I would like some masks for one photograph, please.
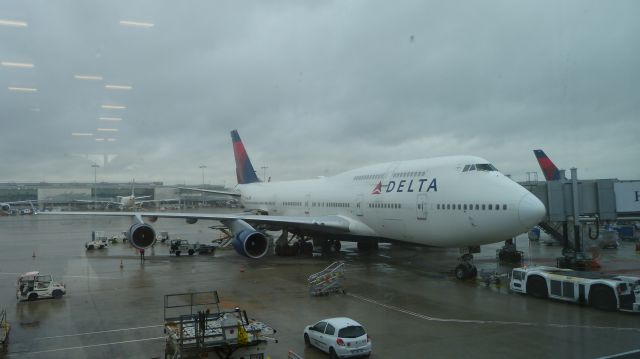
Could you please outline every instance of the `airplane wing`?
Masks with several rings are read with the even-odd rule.
[[[262,224],[269,225],[280,228],[298,228],[303,229],[337,233],[346,233],[350,232],[350,221],[344,217],[337,215],[309,217],[305,216],[280,216],[258,215],[246,213],[228,214],[186,213],[150,212],[77,212],[50,212],[40,213],[43,215],[87,215],[110,216],[123,216],[149,218],[152,223],[158,218],[172,218],[190,220],[214,220],[219,221],[225,224],[237,220],[242,220],[250,224]]]
[[[141,203],[150,203],[173,202],[177,202],[181,200],[177,198],[173,198],[175,199],[164,199],[146,200],[135,200],[136,204]]]
[[[185,190],[198,191],[196,192],[211,193],[220,194],[235,197],[240,197],[241,195],[240,193],[234,192],[215,190],[205,189],[186,187],[174,187],[176,188]]]
[[[147,195],[145,196],[138,196],[134,198],[135,201],[139,201],[137,200],[147,198],[153,197],[151,195]]]
[[[121,203],[119,202],[110,201],[102,200],[91,200],[75,199],[77,200],[73,200],[73,202],[86,203],[97,203],[104,204],[121,205]]]

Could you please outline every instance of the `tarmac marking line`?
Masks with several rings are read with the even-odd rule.
[[[125,331],[154,328],[157,327],[163,327],[163,325],[152,325],[148,326],[144,326],[127,328],[107,330],[91,332],[72,334],[53,336],[37,338],[33,340],[43,340],[59,338],[67,337],[80,336],[98,334],[114,332]]]
[[[636,354],[640,353],[640,349],[636,349],[638,350],[633,350],[625,352],[614,354],[597,358],[598,359],[606,359],[621,358],[628,355],[632,354]]]
[[[17,355],[29,355],[46,353],[62,351],[88,348],[120,344],[124,344],[137,342],[148,341],[165,340],[165,336],[161,337],[157,337],[140,339],[123,341],[106,343],[96,344],[91,345],[70,347],[54,349],[40,351],[30,352],[26,352],[14,353],[8,355],[10,356]]]
[[[443,318],[433,317],[411,311],[395,306],[382,303],[375,300],[350,293],[346,293],[348,296],[395,311],[410,315],[420,319],[439,322],[447,322],[467,324],[490,324],[505,325],[528,326],[532,327],[537,326],[543,327],[562,328],[596,329],[626,331],[635,331],[640,332],[640,328],[626,327],[591,326],[585,325],[561,324],[556,324],[552,323],[548,324],[525,322],[508,321],[488,320],[461,319],[449,318]]]

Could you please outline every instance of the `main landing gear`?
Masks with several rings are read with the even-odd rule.
[[[459,259],[460,263],[455,269],[455,275],[457,279],[461,280],[474,279],[477,275],[477,269],[473,262],[473,253],[479,253],[479,247],[468,247],[460,250],[466,252]]]

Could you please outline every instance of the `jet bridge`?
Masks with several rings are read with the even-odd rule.
[[[631,221],[640,220],[640,181],[623,181],[612,179],[578,180],[577,169],[571,168],[571,179],[564,179],[542,182],[525,182],[520,184],[528,189],[542,201],[547,209],[547,215],[540,225],[545,231],[563,244],[564,252],[571,247],[569,239],[571,233],[573,237],[573,250],[571,255],[575,257],[582,252],[582,238],[588,233],[591,239],[598,230],[601,224],[627,220]]]

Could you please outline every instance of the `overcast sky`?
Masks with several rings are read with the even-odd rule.
[[[0,4],[0,20],[26,21],[27,27],[0,26],[0,62],[33,63],[33,68],[0,67],[0,181],[93,181],[93,160],[101,166],[97,171],[98,181],[158,181],[194,184],[202,183],[201,165],[205,165],[205,183],[235,185],[235,169],[229,132],[237,128],[260,176],[264,165],[274,181],[329,175],[376,162],[460,154],[481,155],[516,180],[527,179],[526,172],[535,171],[543,178],[531,150],[542,147],[560,168],[578,167],[580,178],[640,179],[640,1],[466,1],[309,0],[255,1],[3,0]],[[153,28],[123,26],[121,20],[153,23]],[[77,80],[73,75],[101,75],[102,81]],[[106,90],[108,84],[133,86],[131,90]],[[37,88],[37,92],[10,91],[9,87]],[[105,104],[127,106],[120,110],[100,108]],[[122,121],[102,121],[99,117],[121,117]],[[119,132],[103,132],[97,128],[117,128]],[[103,163],[104,154],[110,154],[111,162]],[[71,136],[77,132],[94,136]]]

